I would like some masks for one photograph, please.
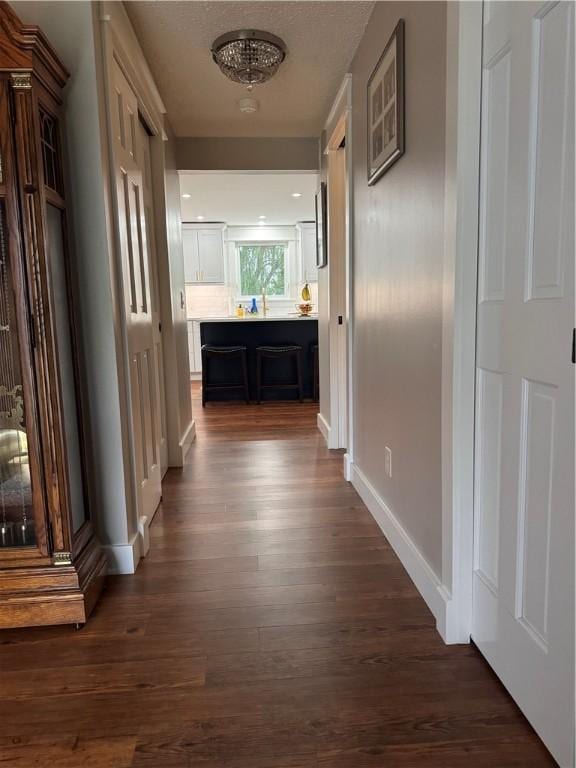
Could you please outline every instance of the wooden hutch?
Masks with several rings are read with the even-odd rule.
[[[63,623],[84,624],[98,597],[105,576],[105,557],[95,537],[86,492],[86,464],[78,341],[74,319],[74,269],[68,246],[67,206],[62,154],[63,138],[62,90],[69,75],[38,27],[23,25],[7,3],[0,3],[0,628]]]

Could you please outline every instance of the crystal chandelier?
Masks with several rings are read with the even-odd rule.
[[[261,84],[267,81],[275,74],[286,55],[286,50],[283,40],[267,32],[256,30],[239,30],[222,35],[216,39],[212,46],[212,56],[222,72],[231,80],[248,86],[250,90],[253,85]]]

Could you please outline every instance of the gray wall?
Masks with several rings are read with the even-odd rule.
[[[377,3],[351,67],[353,78],[354,234],[354,350],[355,462],[403,526],[439,577],[442,569],[441,406],[442,340],[442,297],[445,131],[446,4],[437,2]],[[399,18],[406,21],[406,154],[371,188],[366,183],[366,82]],[[384,446],[391,447],[393,455],[392,479],[384,474]]]
[[[319,141],[315,138],[215,138],[176,138],[176,157],[179,170],[284,170],[317,171],[319,167]]]
[[[116,351],[110,258],[105,198],[106,168],[101,126],[92,2],[46,2],[12,2],[12,6],[23,22],[40,26],[72,75],[65,90],[66,118],[66,143],[73,236],[73,257],[79,280],[79,298],[81,337],[84,353],[89,425],[88,446],[90,457],[91,500],[100,540],[106,544],[125,544],[129,537],[126,504],[126,494]]]

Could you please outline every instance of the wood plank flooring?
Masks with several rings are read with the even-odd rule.
[[[0,632],[0,765],[21,768],[413,768],[538,768],[555,764],[474,646],[445,647],[435,630],[432,617],[354,489],[341,478],[342,455],[327,451],[316,429],[316,407],[310,404],[209,405],[203,413],[193,389],[198,438],[184,470],[170,470],[164,483],[164,499],[151,528],[151,551],[134,576],[109,578],[103,598],[85,629],[51,628]]]

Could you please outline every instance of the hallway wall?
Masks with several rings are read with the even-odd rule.
[[[229,137],[178,137],[176,141],[176,154],[179,170],[195,170],[304,171],[308,170],[315,171],[319,169],[319,140],[315,138],[279,138],[275,137],[263,138]]]
[[[441,396],[442,368],[442,289],[444,238],[446,50],[446,4],[438,2],[377,3],[351,67],[353,79],[354,233],[354,347],[355,471],[385,513],[418,551],[425,565],[440,581],[442,569]],[[401,17],[406,23],[406,154],[372,187],[367,184],[366,153],[366,83],[391,32]],[[385,475],[385,445],[392,449],[392,478]]]

